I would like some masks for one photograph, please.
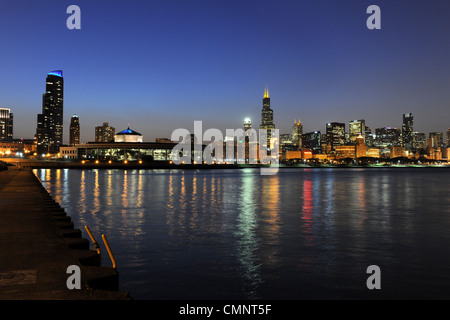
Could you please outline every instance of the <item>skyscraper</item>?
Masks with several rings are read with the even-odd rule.
[[[302,135],[302,146],[311,150],[317,153],[321,153],[321,135],[320,131],[316,131],[312,132],[306,133]]]
[[[256,131],[252,128],[252,122],[250,118],[245,118],[244,121],[244,130],[245,142],[254,141],[257,139],[257,135]]]
[[[252,128],[252,122],[250,118],[245,118],[244,121],[244,132],[245,132]]]
[[[79,118],[77,115],[73,115],[71,118],[70,129],[70,135],[69,142],[70,146],[73,146],[77,144],[80,144],[80,129]]]
[[[326,124],[326,132],[327,142],[330,146],[332,151],[334,151],[336,146],[340,145],[344,145],[346,141],[345,134],[345,123],[333,122]]]
[[[43,96],[42,109],[42,113],[37,115],[37,129],[36,131],[37,147],[38,152],[43,153],[57,153],[63,141],[63,96],[64,82],[62,70],[56,70],[47,74],[46,83],[46,90]]]
[[[384,127],[382,128],[376,128],[375,130],[376,140],[375,145],[378,147],[382,147],[386,148],[391,147],[400,147],[402,143],[401,140],[401,130],[397,128],[389,127]]]
[[[411,150],[412,148],[412,143],[413,123],[413,114],[411,113],[405,113],[407,114],[403,114],[402,133],[402,139],[403,147],[407,150]]]
[[[357,143],[357,139],[361,134],[363,137],[365,143],[365,133],[366,131],[365,120],[363,119],[359,120],[354,120],[350,121],[349,126],[349,141],[352,145]]]
[[[0,108],[0,140],[7,139],[12,139],[13,137],[13,113],[10,112],[10,109],[6,108]]]
[[[421,149],[426,149],[427,143],[426,133],[416,132],[412,132],[412,146],[413,150],[417,151]]]
[[[443,133],[441,132],[430,132],[429,134],[429,138],[431,143],[431,147],[435,148],[442,147],[444,146],[444,142]]]
[[[450,149],[450,128],[449,129],[448,128],[446,132],[447,140],[447,147],[449,147]]]
[[[294,122],[294,124],[292,128],[291,138],[292,144],[300,148],[302,147],[302,141],[303,129],[303,125],[300,120],[301,119],[295,119]]]
[[[270,107],[270,98],[268,88],[265,88],[265,90],[263,100],[262,118],[262,122],[260,126],[260,129],[266,129],[267,131],[267,140],[266,145],[269,149],[270,147],[270,141],[272,133],[272,130],[276,128],[273,122],[273,111]],[[262,140],[261,143],[263,143]]]
[[[99,126],[95,127],[95,142],[110,142],[114,140],[115,132],[115,128],[109,126],[108,122],[104,122],[102,126]]]

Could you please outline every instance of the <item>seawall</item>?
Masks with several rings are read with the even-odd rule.
[[[8,170],[0,172],[0,300],[125,300],[130,299],[128,292],[119,292],[119,272],[114,268],[100,265],[100,256],[95,250],[91,250],[92,243],[87,239],[82,237],[81,230],[75,229],[70,217],[65,212],[51,197],[31,170],[18,170],[14,167],[8,167]],[[79,266],[81,273],[81,289],[69,289],[66,282],[73,273],[67,273],[67,268],[72,265]]]

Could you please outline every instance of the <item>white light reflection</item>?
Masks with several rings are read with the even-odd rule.
[[[254,299],[258,298],[258,290],[262,281],[260,272],[261,264],[257,255],[259,246],[256,234],[256,229],[258,225],[256,217],[255,204],[253,193],[255,189],[255,172],[249,171],[251,172],[243,172],[240,194],[239,205],[239,214],[237,218],[237,233],[236,231],[238,249],[237,252],[238,259],[243,269],[243,274],[247,281],[249,288],[247,288],[246,293],[249,299]]]

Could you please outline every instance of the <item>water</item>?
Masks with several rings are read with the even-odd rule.
[[[429,299],[450,299],[450,232],[449,169],[406,168],[318,169],[283,169],[273,176],[261,176],[259,169],[223,170],[98,170],[40,169],[34,171],[44,185],[72,218],[76,228],[83,229],[87,224],[101,244],[101,234],[106,234],[117,260],[121,290],[128,290],[135,299],[356,299],[364,298]],[[369,290],[366,285],[369,265],[378,265],[381,271],[381,290]],[[112,265],[105,250],[101,262],[106,266]]]

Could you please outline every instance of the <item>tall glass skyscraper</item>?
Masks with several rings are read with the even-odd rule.
[[[13,137],[13,113],[10,112],[10,109],[6,108],[0,108],[0,140],[5,139],[12,139]]]
[[[411,150],[412,148],[412,142],[413,142],[412,138],[413,138],[412,134],[414,130],[413,129],[413,114],[411,113],[410,113],[403,114],[402,134],[402,138],[403,146],[406,150]]]
[[[260,126],[260,129],[266,129],[267,131],[267,147],[270,148],[270,141],[272,133],[272,130],[276,128],[273,122],[273,111],[270,107],[270,98],[268,88],[266,88],[264,94],[263,101],[262,118],[262,122]]]
[[[55,70],[47,74],[46,83],[46,90],[43,96],[42,109],[42,113],[37,115],[37,128],[36,132],[37,148],[38,152],[43,153],[57,153],[63,142],[63,94],[64,82],[62,70]]]
[[[337,146],[345,145],[346,141],[345,136],[345,123],[333,122],[326,124],[326,134],[328,146],[329,144],[333,152]]]
[[[301,119],[295,120],[294,119],[294,124],[292,128],[291,137],[292,144],[296,146],[300,149],[302,146],[302,145],[303,125],[300,120]]]
[[[79,118],[77,115],[73,115],[71,119],[69,137],[69,142],[70,146],[74,146],[75,145],[80,144],[80,129]]]

